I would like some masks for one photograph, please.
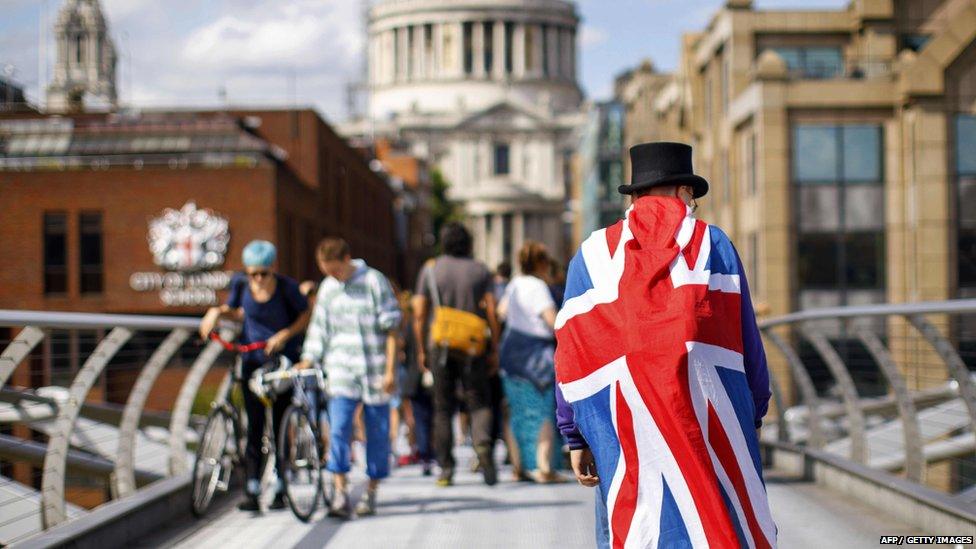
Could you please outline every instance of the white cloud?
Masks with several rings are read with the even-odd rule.
[[[607,41],[608,35],[606,31],[601,28],[584,24],[581,31],[580,42],[581,47],[586,48],[599,45]]]

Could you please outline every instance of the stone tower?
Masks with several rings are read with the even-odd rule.
[[[117,108],[116,79],[116,51],[109,34],[107,24],[98,0],[67,0],[60,11],[55,27],[57,60],[54,70],[53,79],[47,90],[47,109],[52,112],[75,112],[87,109],[103,110]]]

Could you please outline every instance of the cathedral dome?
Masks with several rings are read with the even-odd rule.
[[[578,106],[581,96],[577,81],[576,41],[579,18],[574,2],[562,0],[383,0],[373,3],[369,16],[370,115],[376,120],[406,115],[480,110],[505,101],[511,101],[555,112],[570,110]]]

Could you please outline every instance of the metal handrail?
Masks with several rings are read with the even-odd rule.
[[[0,310],[0,327],[9,327],[32,326],[43,328],[65,328],[74,329],[107,328],[121,327],[136,330],[167,330],[179,328],[195,329],[200,323],[200,318],[196,317],[132,315],[39,311]]]
[[[955,300],[920,302],[916,303],[867,305],[843,307],[833,307],[801,311],[759,321],[759,329],[766,329],[781,325],[792,324],[809,321],[829,319],[846,319],[860,317],[899,316],[937,314],[949,314],[976,313],[976,299],[959,299]]]

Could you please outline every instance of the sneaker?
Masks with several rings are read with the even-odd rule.
[[[432,465],[430,461],[428,460],[424,460],[423,462],[422,473],[423,476],[428,477],[432,475]]]
[[[453,470],[448,469],[446,470],[442,470],[436,482],[436,485],[442,487],[448,487],[453,485]]]
[[[271,503],[269,509],[274,510],[284,510],[287,506],[286,496],[284,492],[278,492]]]
[[[238,510],[242,511],[255,512],[260,511],[260,505],[257,497],[252,495],[246,495],[242,501],[237,505]]]
[[[489,486],[494,486],[497,482],[497,471],[496,466],[492,458],[490,448],[484,448],[484,447],[477,450],[478,459],[485,484]]]
[[[329,508],[328,516],[332,517],[345,519],[349,517],[350,513],[348,498],[348,494],[345,492],[341,492],[337,491],[333,496],[332,503]]]
[[[363,495],[362,499],[359,502],[355,510],[357,516],[371,516],[376,514],[376,491],[367,490]]]

